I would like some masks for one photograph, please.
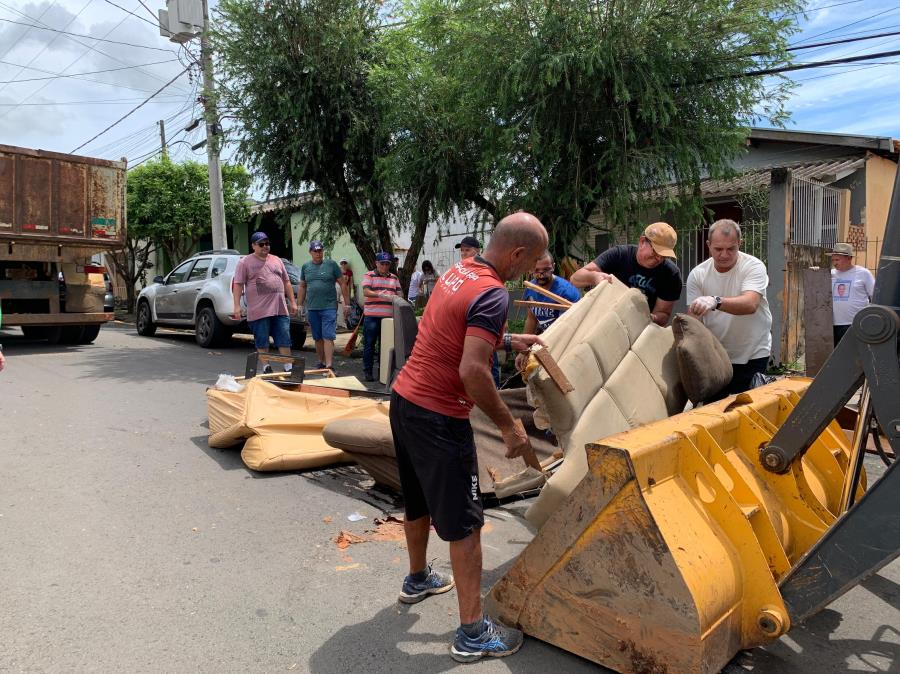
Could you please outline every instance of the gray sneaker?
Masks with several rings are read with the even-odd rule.
[[[408,574],[404,580],[401,592],[399,596],[399,601],[408,604],[418,603],[430,595],[444,593],[452,589],[455,585],[453,577],[436,571],[429,566],[427,575],[425,579],[420,581],[416,581]]]
[[[471,637],[466,634],[462,627],[458,627],[454,641],[450,648],[450,655],[456,662],[467,663],[477,661],[484,657],[502,657],[510,655],[518,651],[523,642],[523,633],[519,630],[507,626],[485,615],[483,619],[483,630],[478,636]]]

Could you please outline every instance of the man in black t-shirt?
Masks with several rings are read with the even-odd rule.
[[[683,286],[680,272],[674,262],[677,236],[673,228],[663,221],[647,226],[637,245],[620,245],[609,249],[572,275],[570,282],[577,287],[594,286],[603,282],[610,282],[612,275],[628,286],[640,290],[647,298],[652,320],[663,327],[668,323],[674,304],[680,297]]]

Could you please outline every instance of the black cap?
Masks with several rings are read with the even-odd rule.
[[[465,236],[460,242],[455,245],[455,248],[458,249],[463,246],[466,246],[474,248],[481,249],[481,244],[475,237],[471,236]]]

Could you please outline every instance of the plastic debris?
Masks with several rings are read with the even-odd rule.
[[[244,385],[238,383],[233,375],[225,373],[219,375],[214,387],[214,389],[232,392],[240,392],[244,389]]]

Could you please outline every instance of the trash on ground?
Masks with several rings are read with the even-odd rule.
[[[234,392],[240,392],[244,389],[244,385],[238,383],[233,375],[224,373],[220,374],[214,386],[215,389],[220,390]]]

